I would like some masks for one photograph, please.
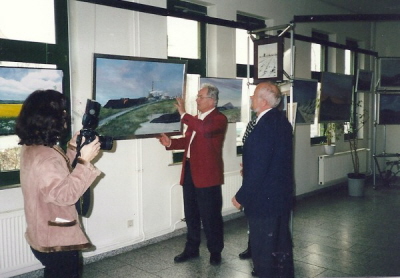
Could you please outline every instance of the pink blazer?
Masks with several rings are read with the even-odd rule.
[[[92,246],[82,229],[75,206],[75,203],[84,192],[101,172],[91,164],[82,160],[77,164],[74,170],[70,173],[65,159],[62,155],[52,148],[40,145],[27,146],[23,145],[21,152],[21,159],[20,176],[21,186],[24,198],[24,206],[27,225],[27,230],[25,235],[29,245],[33,248],[41,252],[67,251],[72,250],[80,250],[88,248]],[[67,154],[71,162],[75,156],[76,152],[72,150],[68,149]],[[67,221],[67,222],[56,221],[58,217]]]
[[[188,128],[183,138],[173,139],[170,147],[166,148],[170,150],[185,149],[180,183],[182,186],[184,175],[188,148],[193,131],[197,131],[190,147],[190,167],[194,183],[196,187],[201,188],[209,187],[224,184],[224,168],[222,156],[222,152],[227,126],[227,117],[216,109],[215,109],[203,120],[198,119],[197,117],[186,113],[182,119],[182,123],[186,124]]]

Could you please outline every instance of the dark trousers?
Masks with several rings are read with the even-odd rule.
[[[224,247],[223,238],[223,221],[221,212],[222,210],[222,196],[221,185],[204,188],[196,188],[194,185],[190,169],[190,164],[188,161],[186,164],[183,188],[184,208],[187,230],[187,240],[185,250],[189,252],[196,252],[198,251],[201,239],[201,225],[202,223],[207,241],[207,247],[210,253],[220,253]]]
[[[294,278],[294,272],[291,234],[289,229],[290,213],[289,212],[282,216],[272,217],[248,217],[248,219],[250,230],[250,239],[254,268],[260,278],[270,278],[274,277],[285,278]]]
[[[77,278],[81,276],[79,276],[80,260],[79,251],[65,251],[45,253],[36,250],[32,248],[31,249],[34,255],[43,265],[45,267],[44,272],[44,278]]]

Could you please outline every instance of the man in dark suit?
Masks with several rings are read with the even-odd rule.
[[[223,144],[227,127],[227,118],[217,108],[219,90],[211,84],[203,84],[198,93],[196,101],[199,113],[196,117],[186,113],[183,99],[177,98],[176,106],[181,116],[181,121],[188,127],[184,137],[177,139],[171,139],[163,133],[159,139],[161,144],[168,150],[185,149],[180,183],[183,187],[184,209],[187,228],[187,239],[184,251],[173,259],[176,263],[183,262],[199,256],[199,249],[201,234],[201,222],[203,226],[207,241],[207,247],[210,253],[210,264],[215,265],[221,264],[221,252],[224,246],[223,239],[222,196],[221,186],[224,181],[224,175],[222,153]]]
[[[261,277],[282,277],[289,278],[294,277],[291,233],[289,227],[293,194],[293,166],[292,127],[283,113],[277,109],[281,99],[281,94],[277,85],[267,82],[257,84],[254,94],[251,98],[252,109],[257,115],[256,123],[243,145],[243,177],[242,186],[232,199],[234,206],[239,209],[243,208],[249,223],[250,239],[254,269],[253,273]]]

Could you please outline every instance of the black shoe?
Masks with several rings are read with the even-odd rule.
[[[258,277],[258,275],[256,271],[255,270],[254,268],[251,273],[252,276],[254,277]]]
[[[182,253],[176,256],[175,255],[174,261],[177,263],[185,262],[190,259],[199,257],[199,251],[193,252],[183,251]]]
[[[221,262],[221,253],[211,253],[210,258],[210,264],[213,265],[219,265]]]
[[[251,249],[249,248],[247,249],[241,253],[239,254],[239,258],[242,259],[250,259],[251,257]]]

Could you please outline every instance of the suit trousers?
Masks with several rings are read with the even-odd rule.
[[[292,248],[293,248],[291,235],[289,226],[290,218],[290,211],[281,216],[264,217],[252,216],[248,217],[248,219],[250,230],[250,241],[252,253],[252,257],[255,270],[260,277],[265,278],[277,277],[282,278],[294,278],[293,253]]]
[[[185,250],[189,252],[198,252],[201,239],[201,225],[202,223],[207,242],[207,247],[210,253],[220,253],[224,247],[223,238],[222,198],[222,194],[221,185],[219,185],[203,188],[196,188],[193,182],[190,167],[190,162],[187,160],[185,167],[185,171],[183,187],[184,209],[187,228],[187,240]]]

